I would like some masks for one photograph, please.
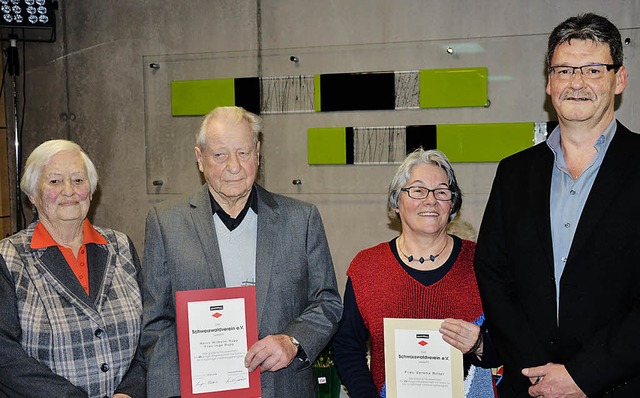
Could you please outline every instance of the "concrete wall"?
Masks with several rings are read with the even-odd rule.
[[[415,42],[477,40],[515,43],[504,48],[504,69],[520,67],[514,59],[526,54],[540,63],[530,67],[543,70],[544,38],[557,23],[580,12],[592,11],[606,15],[635,38],[627,53],[637,51],[639,0],[571,0],[563,1],[463,0],[449,1],[427,0],[260,0],[151,0],[61,0],[57,15],[59,35],[55,43],[27,43],[20,51],[25,54],[26,98],[23,151],[25,155],[44,140],[56,137],[72,139],[82,145],[96,164],[100,175],[99,192],[92,205],[92,222],[129,233],[142,254],[145,216],[150,205],[174,196],[147,192],[146,132],[145,95],[145,61],[150,56],[172,56],[255,51],[285,56],[291,51],[310,55],[301,59],[300,70],[293,70],[286,58],[257,60],[255,72],[273,75],[341,70],[341,65],[323,65],[322,55],[341,47],[363,49]],[[345,181],[320,181],[315,188],[304,187],[297,191],[290,184],[291,179],[311,172],[305,164],[294,169],[288,159],[304,157],[304,142],[287,136],[304,116],[267,116],[263,156],[266,164],[262,172],[266,188],[318,204],[328,234],[340,285],[344,287],[344,274],[352,257],[361,249],[398,235],[386,214],[385,190],[395,167],[351,169]],[[428,115],[419,111],[403,114],[390,112],[356,113],[317,117],[314,122],[341,125],[387,125],[413,123],[454,123],[464,119],[476,122],[507,121],[540,121],[550,119],[545,107],[544,80],[542,71],[525,89],[502,93],[496,82],[491,111],[482,115],[472,110],[450,110]],[[455,165],[466,198],[461,217],[478,229],[496,164]],[[403,60],[385,59],[382,51],[369,60],[354,60],[353,70],[380,70],[381,66],[403,71]],[[636,94],[625,94],[619,116],[631,128],[640,131]],[[353,179],[366,178],[374,188],[366,192],[350,192],[347,186]],[[633,70],[629,84],[640,86]],[[324,192],[321,187],[338,185],[338,189]],[[184,174],[192,179],[193,169]],[[196,130],[183,132],[191,136]],[[316,60],[312,66],[306,59]]]

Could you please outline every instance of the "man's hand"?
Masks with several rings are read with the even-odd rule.
[[[292,342],[289,336],[281,334],[276,335],[269,335],[258,341],[252,345],[245,356],[244,364],[250,372],[254,371],[259,365],[262,372],[269,371],[274,372],[287,367],[293,360],[297,354],[297,348]]]
[[[464,354],[468,353],[475,354],[479,357],[481,357],[483,353],[483,346],[480,336],[481,330],[479,326],[462,320],[449,318],[444,320],[439,330],[443,336],[443,340],[459,350]],[[478,342],[479,346],[475,346],[476,342]]]
[[[132,398],[129,395],[120,393],[119,393],[112,395],[112,398]]]
[[[530,397],[559,398],[586,398],[586,396],[576,384],[567,371],[564,365],[549,363],[547,365],[523,369],[522,374],[530,379],[532,385],[528,390]]]

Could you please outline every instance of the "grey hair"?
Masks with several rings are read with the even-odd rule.
[[[196,144],[199,148],[204,149],[206,145],[206,135],[210,126],[214,121],[223,120],[235,124],[245,121],[249,124],[253,135],[253,143],[257,144],[259,140],[259,134],[262,130],[263,126],[263,121],[261,117],[240,107],[234,106],[216,107],[204,117],[199,130],[196,136]]]
[[[567,19],[556,27],[549,36],[547,53],[546,58],[547,66],[551,66],[551,62],[556,49],[561,44],[569,42],[573,39],[580,40],[586,40],[609,45],[610,53],[614,65],[622,65],[624,56],[620,32],[615,25],[606,18],[592,13],[587,13],[572,17]]]
[[[95,192],[98,182],[98,175],[95,166],[83,149],[77,144],[71,141],[59,139],[46,141],[34,149],[29,156],[26,161],[22,178],[20,182],[20,188],[28,197],[34,197],[37,184],[42,172],[44,168],[54,156],[62,152],[76,152],[80,154],[86,168],[90,185],[91,195]]]
[[[426,150],[419,148],[407,156],[403,162],[398,168],[390,183],[388,193],[388,207],[390,215],[395,215],[398,208],[399,197],[401,192],[400,190],[408,181],[414,167],[421,164],[425,164],[437,166],[443,169],[447,173],[449,189],[452,191],[452,205],[449,217],[449,221],[455,218],[461,207],[462,203],[462,193],[458,185],[453,168],[445,154],[437,150]]]

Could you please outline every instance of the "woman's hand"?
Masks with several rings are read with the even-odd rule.
[[[474,324],[458,319],[448,319],[450,318],[444,320],[439,330],[443,337],[442,339],[465,354],[471,353],[481,357],[483,352],[483,345],[481,331],[480,327]]]

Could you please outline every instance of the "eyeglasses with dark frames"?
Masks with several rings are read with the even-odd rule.
[[[432,191],[434,198],[439,201],[451,201],[453,197],[453,192],[448,188],[442,188],[430,189],[425,187],[419,186],[408,186],[410,187],[401,188],[400,191],[406,192],[410,198],[415,199],[426,199],[429,195]]]
[[[575,75],[577,70],[580,70],[582,77],[588,80],[595,80],[600,79],[605,76],[606,72],[614,69],[616,73],[622,65],[616,64],[587,64],[589,65],[577,66],[554,65],[548,68],[551,77],[558,80],[571,80]]]

